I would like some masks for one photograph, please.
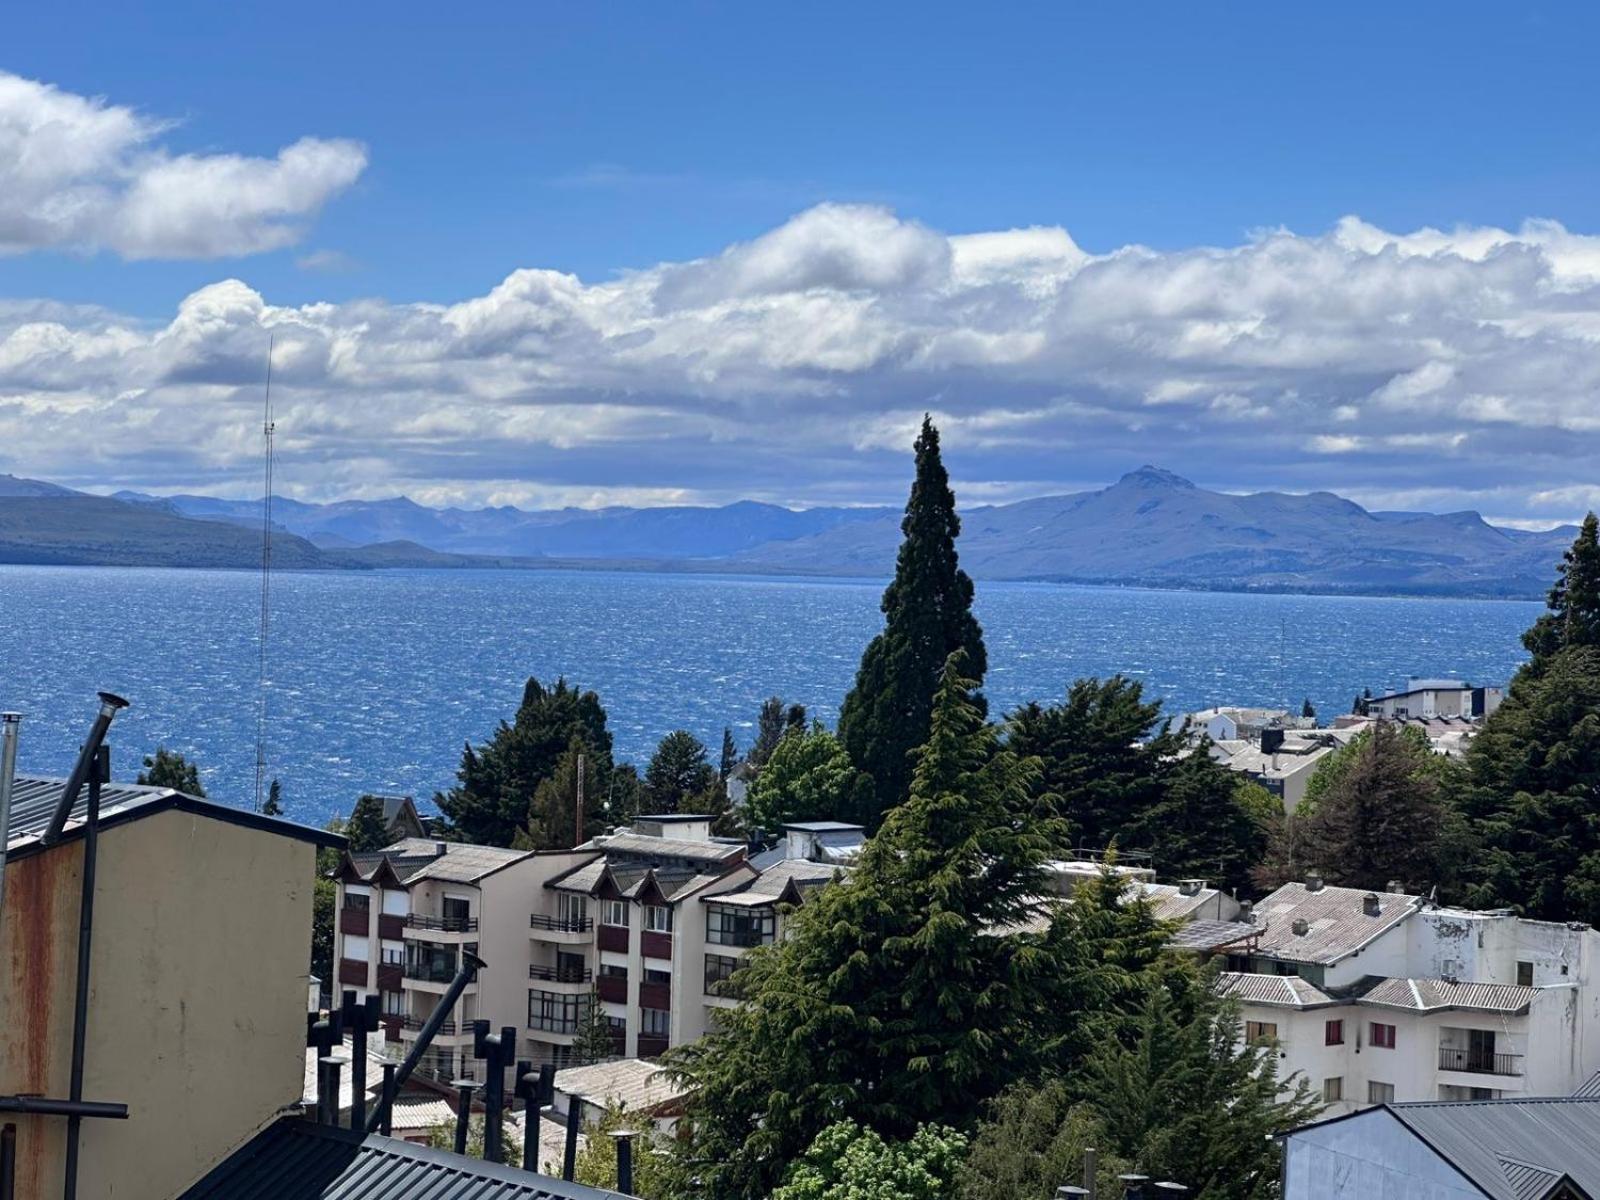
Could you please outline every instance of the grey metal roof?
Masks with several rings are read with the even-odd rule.
[[[1257,928],[1248,922],[1195,919],[1187,922],[1178,928],[1168,942],[1169,948],[1212,951],[1240,942],[1253,936]]]
[[[274,817],[268,817],[162,787],[114,782],[102,786],[100,796],[100,822],[101,828],[175,809],[330,847],[344,847],[344,837]],[[10,816],[6,833],[9,857],[22,857],[42,849],[42,840],[67,781],[20,775],[15,778]],[[64,840],[80,835],[87,815],[88,789],[86,785],[79,793],[63,832]]]
[[[1440,979],[1389,978],[1381,980],[1360,998],[1360,1004],[1419,1012],[1450,1010],[1469,1010],[1515,1014],[1526,1013],[1537,990],[1532,987],[1515,985],[1453,982]]]
[[[1358,951],[1382,933],[1399,923],[1420,907],[1421,897],[1388,892],[1376,893],[1380,907],[1378,915],[1369,917],[1364,910],[1365,890],[1326,885],[1313,892],[1299,882],[1283,885],[1255,906],[1255,921],[1262,931],[1256,952],[1265,956],[1296,962],[1330,965]],[[1303,935],[1294,934],[1294,921],[1305,920],[1309,929]]]
[[[1340,1003],[1307,981],[1298,977],[1255,973],[1225,972],[1218,976],[1216,987],[1219,994],[1236,998],[1248,1004],[1301,1009]]]
[[[597,838],[577,848],[583,850],[600,850],[609,855],[625,855],[652,860],[680,859],[710,862],[720,862],[742,856],[745,850],[743,843],[724,843],[683,838],[656,837],[642,834],[620,832],[609,836]]]
[[[469,844],[451,843],[443,856],[436,858],[413,873],[406,882],[416,882],[431,879],[447,882],[474,883],[497,871],[532,855],[533,851],[521,851]]]
[[[1591,1196],[1600,1196],[1600,1098],[1537,1099],[1403,1103],[1386,1106],[1392,1114],[1494,1200],[1533,1200],[1544,1197],[1561,1177],[1567,1177]]]
[[[619,1194],[376,1135],[366,1137],[353,1131],[291,1118],[275,1122],[188,1190],[178,1200],[618,1200]]]

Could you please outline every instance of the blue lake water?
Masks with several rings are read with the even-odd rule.
[[[269,772],[281,778],[290,816],[320,824],[365,790],[410,793],[422,800],[450,784],[465,739],[481,740],[514,711],[525,677],[564,675],[598,691],[608,710],[619,759],[643,763],[661,734],[687,727],[716,751],[724,724],[747,746],[761,698],[777,692],[831,723],[867,640],[879,627],[880,582],[586,572],[396,571],[275,576]],[[1307,695],[1324,716],[1346,710],[1362,687],[1384,688],[1407,675],[1459,675],[1479,683],[1503,683],[1523,658],[1518,636],[1541,609],[1534,603],[1198,593],[979,582],[976,601],[992,664],[985,686],[996,713],[1029,699],[1057,698],[1073,678],[1123,671],[1179,712],[1219,703],[1298,705]],[[246,807],[253,801],[259,579],[251,573],[131,569],[0,567],[0,708],[24,711],[21,767],[36,773],[66,773],[95,709],[95,690],[116,690],[134,703],[113,729],[114,774],[131,779],[139,757],[162,743],[198,761],[212,797]]]

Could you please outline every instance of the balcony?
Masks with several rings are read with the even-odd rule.
[[[339,984],[361,987],[366,987],[368,983],[369,964],[365,961],[359,961],[346,958],[341,958],[338,969]]]
[[[363,936],[368,935],[370,924],[370,914],[368,909],[347,906],[340,909],[339,920],[339,929],[341,933]]]
[[[592,971],[587,968],[548,966],[540,964],[532,964],[529,968],[529,979],[568,984],[586,984],[592,981]]]
[[[405,979],[421,982],[437,984],[449,984],[453,979],[458,969],[454,960],[443,960],[436,958],[418,958],[412,960],[405,965],[403,972]]]
[[[1440,1046],[1439,1051],[1439,1069],[1479,1074],[1512,1077],[1523,1076],[1522,1055],[1506,1053],[1488,1053],[1471,1049]]]
[[[530,936],[543,941],[566,945],[580,944],[588,941],[595,926],[591,918],[567,918],[551,916],[533,912],[530,916]]]
[[[401,1027],[408,1032],[417,1032],[421,1030],[428,1018],[419,1016],[405,1015],[401,1020]],[[441,1036],[453,1036],[458,1032],[457,1023],[454,1019],[446,1019],[435,1033]]]
[[[628,1003],[628,980],[626,976],[602,975],[596,980],[596,989],[601,1000],[624,1005]]]
[[[625,926],[601,925],[598,930],[597,944],[600,950],[626,954],[630,947],[630,930]]]
[[[673,956],[673,936],[669,933],[645,930],[641,935],[641,952],[644,957],[670,961]]]
[[[639,990],[639,1003],[642,1008],[647,1008],[668,1011],[671,1007],[671,989],[668,983],[653,983],[641,982]]]
[[[438,932],[467,933],[477,932],[480,926],[477,917],[436,917],[410,913],[405,919],[406,928]]]

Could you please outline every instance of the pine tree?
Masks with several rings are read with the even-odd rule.
[[[1523,641],[1538,667],[1563,649],[1580,646],[1600,646],[1600,523],[1591,511],[1582,522],[1578,536],[1565,554],[1547,601],[1547,610],[1524,635]]]
[[[382,799],[375,795],[365,794],[358,799],[345,830],[351,853],[371,852],[381,849],[389,843],[388,830],[384,817]]]
[[[785,731],[785,710],[782,698],[773,695],[763,702],[759,712],[756,736],[746,760],[756,769],[764,766],[782,738]]]
[[[166,788],[200,798],[206,797],[197,765],[187,760],[182,754],[168,750],[159,745],[153,756],[146,756],[143,760],[143,769],[136,777],[137,784]]]
[[[693,811],[708,804],[717,781],[715,770],[709,765],[707,748],[688,731],[678,730],[664,736],[647,766],[644,781],[644,802],[652,813],[673,813]]]
[[[590,1065],[619,1057],[609,1021],[602,1004],[597,987],[593,987],[584,1008],[572,1049],[574,1065]]]
[[[1159,791],[1150,807],[1133,817],[1120,836],[1120,845],[1150,852],[1159,875],[1165,879],[1203,878],[1230,890],[1247,888],[1250,870],[1266,849],[1269,827],[1260,810],[1248,804],[1256,786],[1211,757],[1208,738],[1191,752],[1156,764]],[[1269,807],[1282,808],[1269,799]]]
[[[670,1065],[691,1084],[689,1154],[701,1162],[707,1195],[754,1200],[768,1196],[784,1169],[824,1128],[838,1120],[855,1120],[892,1140],[911,1136],[920,1123],[967,1122],[974,1102],[994,1093],[1059,1039],[1035,1034],[1036,1024],[1078,1019],[1084,1007],[1061,1003],[1064,972],[1052,933],[995,934],[1038,917],[1044,862],[1061,833],[1034,798],[1036,766],[999,747],[958,665],[959,654],[950,657],[934,703],[928,740],[917,756],[909,799],[889,813],[850,876],[813,895],[791,918],[791,937],[746,956],[740,978],[741,1005],[706,1039],[671,1051]],[[1095,969],[1112,978],[1095,953]]]
[[[509,848],[527,821],[529,805],[540,783],[552,776],[575,735],[583,740],[600,791],[607,792],[613,767],[612,736],[606,727],[606,714],[597,695],[559,679],[549,687],[530,677],[513,723],[502,722],[489,741],[480,747],[464,746],[456,787],[433,798],[451,833],[462,841]]]
[[[281,799],[281,788],[279,779],[273,778],[270,784],[267,796],[261,810],[262,815],[278,817],[282,816],[284,811]]]
[[[1097,850],[1116,842],[1126,849],[1136,848],[1127,838],[1161,798],[1161,762],[1178,754],[1180,736],[1166,731],[1150,736],[1160,717],[1160,701],[1143,702],[1141,684],[1118,675],[1105,680],[1081,679],[1073,683],[1063,704],[1045,707],[1035,702],[1023,706],[1008,717],[1008,745],[1020,755],[1038,757],[1042,763],[1041,790],[1059,797],[1060,813],[1067,821],[1075,844]]]
[[[1313,720],[1316,718],[1316,711],[1309,697],[1306,697],[1303,702],[1301,713],[1302,718]]]
[[[958,564],[956,542],[961,526],[940,451],[938,430],[926,416],[916,444],[916,475],[901,527],[903,534],[895,576],[881,600],[886,626],[866,648],[852,689],[841,706],[838,735],[857,768],[873,780],[873,805],[858,818],[870,828],[876,828],[885,813],[908,795],[912,772],[911,753],[928,738],[933,699],[950,653],[963,651],[966,674],[978,688],[988,665],[981,629],[972,612],[973,583]],[[974,702],[983,713],[983,700],[975,692]]]
[[[796,703],[788,706],[785,715],[784,737],[794,733],[804,733],[807,728],[807,710],[804,705]]]
[[[725,784],[737,766],[739,761],[738,749],[732,734],[731,728],[724,726],[718,771],[719,780]]]
[[[526,825],[518,831],[513,848],[539,850],[570,848],[604,832],[607,821],[603,811],[598,770],[590,758],[586,740],[575,734],[551,775],[538,784],[529,806]],[[584,829],[578,831],[576,806],[581,764],[584,795]]]

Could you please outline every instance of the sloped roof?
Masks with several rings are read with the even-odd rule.
[[[1335,999],[1300,977],[1256,973],[1224,972],[1218,976],[1216,987],[1219,994],[1239,999],[1242,1003],[1299,1009],[1337,1004]]]
[[[289,1118],[275,1122],[184,1193],[178,1200],[616,1200],[623,1195],[393,1139]]]
[[[1421,897],[1395,893],[1377,893],[1380,908],[1377,916],[1368,916],[1363,908],[1367,891],[1326,885],[1314,892],[1299,882],[1285,884],[1255,906],[1256,923],[1262,930],[1256,953],[1293,962],[1331,964],[1348,957],[1419,909]],[[1305,920],[1309,930],[1303,935],[1294,934],[1294,921]]]
[[[1144,897],[1151,905],[1156,917],[1163,920],[1184,918],[1216,899],[1219,894],[1216,888],[1201,887],[1191,893],[1185,893],[1181,885],[1171,884],[1159,884],[1146,881],[1138,881],[1137,885]]]
[[[1201,951],[1212,951],[1244,941],[1255,934],[1257,928],[1249,922],[1196,919],[1184,923],[1169,940],[1168,944],[1171,948]]]
[[[685,838],[658,837],[630,832],[619,832],[608,836],[594,839],[577,848],[581,850],[599,850],[608,855],[626,855],[652,860],[661,860],[674,858],[710,862],[721,862],[743,856],[745,849],[743,843],[728,843]]]
[[[1419,1012],[1451,1010],[1467,1010],[1515,1014],[1526,1013],[1537,990],[1532,987],[1515,985],[1453,982],[1440,979],[1418,978],[1388,978],[1380,981],[1360,998],[1360,1004]]]
[[[1592,1196],[1600,1196],[1600,1098],[1537,1098],[1464,1102],[1418,1102],[1387,1105],[1393,1115],[1494,1200],[1541,1200],[1565,1177]]]
[[[678,1084],[656,1064],[633,1058],[562,1069],[556,1072],[554,1086],[558,1091],[599,1107],[616,1103],[633,1112],[653,1114],[659,1109],[674,1105],[686,1094],[686,1088]]]
[[[483,878],[511,864],[532,856],[533,852],[459,843],[447,843],[446,853],[420,866],[407,877],[407,883],[414,883],[430,879],[445,882],[476,883]]]
[[[162,787],[121,783],[103,784],[100,794],[99,825],[102,829],[173,809],[332,848],[341,848],[347,843],[345,837],[278,818],[262,815]],[[65,780],[18,775],[15,779],[6,837],[10,859],[25,857],[42,849],[42,839],[65,788]],[[81,789],[64,828],[62,840],[70,840],[82,834],[87,813],[88,786]]]
[[[841,866],[813,862],[803,859],[784,859],[765,869],[743,886],[733,890],[701,898],[706,903],[731,904],[746,907],[767,907],[789,899],[797,901],[807,892],[825,884],[847,869]]]

